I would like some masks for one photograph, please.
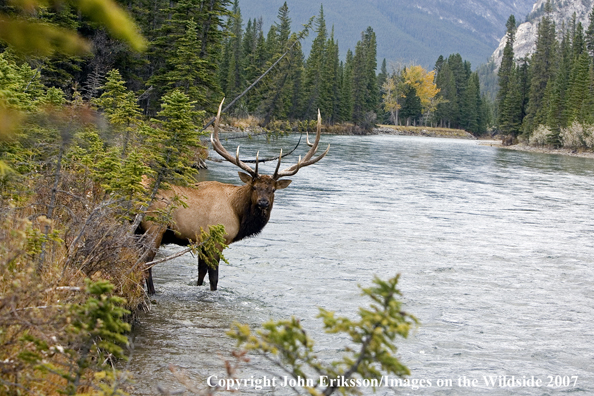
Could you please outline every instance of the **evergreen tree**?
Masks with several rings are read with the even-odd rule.
[[[353,69],[354,57],[350,48],[347,52],[342,75],[342,80],[340,96],[340,121],[349,121],[352,119],[353,111]]]
[[[579,58],[582,53],[586,50],[586,46],[583,29],[581,22],[578,22],[574,36],[573,35],[572,46],[573,58],[575,59]]]
[[[404,94],[404,98],[401,110],[400,111],[400,117],[406,121],[406,125],[408,126],[412,124],[416,125],[416,122],[422,114],[422,110],[421,101],[417,94],[415,89],[412,85],[408,85],[405,89]]]
[[[374,119],[379,103],[379,90],[377,86],[377,77],[375,73],[377,66],[376,53],[377,55],[377,48],[375,34],[370,26],[362,34],[362,38],[357,44],[353,61],[354,62],[353,73],[353,122],[358,125],[365,123],[366,127],[369,127],[371,122],[370,117]]]
[[[484,131],[482,128],[484,124],[483,115],[481,112],[482,106],[482,102],[480,94],[480,85],[477,73],[472,73],[468,81],[468,85],[465,91],[465,96],[463,102],[463,107],[461,113],[462,128],[476,135],[482,134]]]
[[[381,65],[380,72],[377,77],[377,86],[380,94],[380,98],[385,93],[382,88],[386,82],[388,78],[388,73],[387,68],[386,59],[384,58]],[[389,112],[385,110],[383,106],[380,106],[377,111],[378,117],[378,122],[385,124],[385,123],[389,122],[389,118],[390,116]],[[381,103],[381,99],[379,102]]]
[[[244,81],[242,60],[243,56],[242,51],[242,22],[241,11],[238,4],[238,0],[235,0],[232,11],[232,14],[229,18],[228,28],[230,35],[225,46],[224,53],[227,70],[222,70],[221,73],[226,72],[223,89],[226,97],[233,98],[239,94],[244,87]]]
[[[316,37],[313,41],[309,56],[306,63],[304,81],[304,87],[306,99],[304,115],[307,119],[312,119],[316,116],[318,107],[320,109],[320,97],[323,86],[323,72],[324,60],[326,55],[327,33],[323,10],[323,6],[321,6],[319,15],[316,20]]]
[[[93,102],[102,109],[110,122],[118,132],[122,132],[122,156],[126,157],[129,144],[137,127],[141,124],[141,110],[137,103],[137,99],[133,92],[127,90],[118,70],[111,70],[107,75],[107,80],[105,84],[102,88],[104,91],[100,97]]]
[[[568,125],[569,125],[576,120],[583,123],[584,119],[577,119],[581,112],[583,103],[587,100],[587,96],[589,92],[590,80],[590,56],[584,51],[574,63],[574,66],[571,73],[569,88],[569,94],[567,98],[566,107]]]
[[[456,82],[454,75],[450,67],[449,62],[445,61],[441,67],[436,79],[436,83],[437,87],[440,91],[441,103],[437,106],[434,117],[435,117],[437,122],[443,127],[445,126],[449,127],[456,126],[459,111],[457,95]]]
[[[324,64],[322,76],[322,87],[320,105],[320,109],[324,119],[333,124],[339,118],[339,74],[339,50],[338,45],[334,39],[334,28],[332,28],[331,34],[326,44],[326,55],[324,60]]]
[[[519,67],[514,67],[508,81],[508,85],[510,89],[504,100],[500,108],[499,127],[502,132],[509,136],[516,137],[521,132],[522,118],[522,104],[523,96],[520,88],[522,75],[521,74],[522,69]]]
[[[146,136],[146,146],[147,152],[144,153],[144,158],[149,160],[151,168],[155,175],[150,201],[154,199],[158,190],[163,187],[163,183],[183,185],[191,181],[191,176],[197,172],[192,167],[191,148],[199,146],[199,137],[196,131],[198,123],[202,123],[204,112],[194,111],[194,104],[190,101],[188,96],[177,90],[163,97],[162,110],[157,114],[158,118],[152,120],[157,127],[144,127],[143,131]]]
[[[594,57],[594,9],[590,12],[589,17],[589,24],[587,29],[585,33],[585,42],[586,48],[588,52],[591,57]]]
[[[537,34],[536,49],[532,56],[531,65],[531,78],[528,107],[523,124],[523,131],[528,137],[538,125],[545,124],[547,119],[548,108],[543,107],[543,100],[545,97],[545,91],[549,80],[553,80],[556,67],[557,57],[557,45],[555,29],[555,25],[551,16],[552,6],[548,0],[545,6],[546,13],[539,23]]]
[[[507,134],[508,130],[501,129],[501,126],[506,123],[510,119],[510,115],[505,113],[506,105],[505,106],[506,99],[510,91],[515,88],[509,84],[515,67],[513,45],[515,40],[516,24],[515,17],[511,15],[506,24],[507,29],[506,38],[506,44],[503,51],[503,55],[500,67],[498,71],[499,85],[499,90],[497,96],[497,101],[499,110],[497,123],[502,131]]]

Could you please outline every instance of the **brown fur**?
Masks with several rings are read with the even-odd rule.
[[[171,243],[187,245],[189,240],[195,242],[201,228],[207,231],[209,226],[221,224],[225,226],[225,241],[229,244],[260,233],[269,220],[274,201],[274,192],[278,189],[286,188],[290,184],[291,180],[276,180],[266,175],[259,175],[255,179],[248,175],[240,172],[240,177],[246,184],[239,186],[212,181],[202,182],[190,187],[173,186],[170,190],[160,191],[156,200],[149,208],[148,214],[158,209],[165,209],[172,203],[172,198],[176,195],[185,202],[186,207],[180,206],[174,209],[171,215],[174,221],[166,227],[151,221],[143,221],[140,226],[141,231],[147,233],[154,238],[154,248],[147,261],[151,261],[162,243]],[[211,272],[205,264],[199,263],[199,279],[197,283],[201,284],[208,269],[212,291],[217,289],[218,269],[216,274]],[[151,274],[149,270],[147,285],[149,294],[154,293]]]

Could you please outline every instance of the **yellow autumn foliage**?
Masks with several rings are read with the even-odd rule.
[[[427,72],[420,64],[403,69],[402,78],[405,84],[411,86],[415,89],[417,95],[420,99],[423,110],[426,111],[430,109],[432,104],[432,100],[437,94],[440,91],[434,82],[434,78],[435,72],[433,71]]]

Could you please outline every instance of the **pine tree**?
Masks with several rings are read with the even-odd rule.
[[[143,153],[146,162],[147,159],[155,176],[150,201],[154,199],[158,190],[163,187],[163,183],[182,185],[191,181],[191,176],[196,172],[192,167],[191,147],[199,147],[199,137],[196,132],[197,123],[201,124],[205,112],[193,110],[195,104],[190,101],[188,96],[177,90],[163,97],[162,110],[157,114],[158,118],[152,120],[157,127],[144,126],[143,131],[146,137],[146,143],[145,148],[150,151]]]
[[[507,29],[506,38],[506,44],[504,48],[503,55],[500,67],[498,71],[499,89],[497,96],[497,102],[499,110],[497,124],[500,126],[506,122],[505,120],[509,119],[510,115],[505,113],[505,104],[506,98],[512,88],[510,85],[510,81],[515,67],[513,45],[515,41],[516,24],[515,17],[511,15],[506,24]]]
[[[583,29],[581,22],[578,22],[574,36],[573,35],[572,46],[573,58],[575,59],[579,58],[582,53],[586,50],[586,46]]]
[[[523,128],[524,133],[529,136],[538,125],[545,124],[547,119],[548,108],[543,108],[543,100],[545,97],[545,92],[548,82],[555,78],[554,73],[556,68],[557,56],[555,25],[550,14],[552,10],[551,1],[547,1],[545,8],[546,14],[540,21],[537,34],[536,49],[532,56],[531,65],[531,78],[528,108],[524,119]]]
[[[586,48],[588,52],[591,57],[594,57],[594,9],[590,12],[589,17],[589,24],[587,29],[585,33],[585,40]]]
[[[102,88],[104,91],[100,98],[92,101],[103,110],[109,121],[115,129],[122,133],[122,145],[121,154],[124,158],[127,155],[129,144],[137,128],[141,123],[141,110],[137,103],[137,99],[133,92],[127,90],[118,70],[111,70],[107,75],[107,80],[105,84]]]
[[[370,119],[374,119],[379,105],[379,90],[377,86],[377,77],[375,73],[377,66],[376,53],[377,55],[377,47],[375,35],[370,26],[362,34],[362,38],[357,44],[354,57],[353,78],[353,122],[358,125],[365,123],[365,127],[368,128],[373,124]]]
[[[446,126],[449,127],[456,126],[459,111],[457,95],[456,81],[448,61],[446,60],[441,67],[436,79],[436,83],[437,87],[440,91],[439,95],[442,99],[435,112],[435,118],[442,127]]]
[[[574,66],[571,72],[569,88],[569,93],[566,104],[566,109],[568,125],[575,121],[583,122],[584,120],[578,118],[581,112],[583,103],[587,100],[587,96],[589,92],[590,78],[590,56],[584,51],[574,63]]]
[[[481,134],[485,131],[480,128],[484,123],[481,112],[482,104],[480,93],[480,85],[477,73],[472,73],[468,81],[468,86],[465,92],[465,96],[463,102],[463,106],[461,118],[462,126],[465,130],[477,135]]]
[[[508,84],[510,88],[500,109],[500,121],[499,126],[501,131],[508,136],[517,137],[521,130],[522,120],[522,103],[523,97],[521,88],[522,74],[522,67],[514,67],[512,73],[509,77]]]
[[[340,97],[340,121],[349,121],[352,119],[353,111],[353,68],[354,59],[352,51],[349,49],[347,52],[343,70]]]
[[[339,100],[339,77],[338,73],[339,69],[339,50],[338,45],[334,39],[334,27],[333,27],[329,38],[326,44],[326,57],[325,55],[322,77],[322,88],[320,98],[320,109],[324,119],[331,124],[338,120],[339,114],[338,106]]]
[[[379,104],[381,102],[381,98],[385,93],[382,88],[386,82],[388,78],[388,73],[387,68],[386,59],[384,58],[381,65],[380,72],[377,77],[377,86],[379,90],[380,96]],[[378,117],[378,122],[385,124],[385,123],[389,122],[390,113],[386,111],[384,107],[380,106],[377,111]]]
[[[323,6],[321,6],[319,15],[316,20],[316,31],[317,35],[312,44],[311,50],[305,66],[304,87],[306,100],[305,107],[304,116],[309,119],[313,119],[317,113],[317,109],[320,108],[320,97],[322,89],[322,79],[324,60],[326,55],[327,33],[323,10]]]
[[[554,82],[549,103],[549,111],[547,115],[547,124],[555,136],[559,136],[560,129],[566,127],[568,123],[568,118],[569,114],[565,111],[567,91],[569,87],[570,75],[574,61],[568,31],[564,30],[563,35],[559,49],[559,67]]]
[[[244,80],[242,62],[243,58],[242,47],[242,22],[241,11],[238,4],[238,0],[235,0],[233,7],[231,16],[229,16],[228,27],[231,36],[228,38],[224,48],[225,70],[222,70],[221,73],[225,72],[224,85],[223,89],[226,97],[233,98],[241,92],[245,85]]]
[[[422,112],[421,99],[417,96],[415,88],[409,84],[404,91],[404,97],[402,107],[400,111],[400,116],[406,120],[406,125],[416,124],[416,120],[421,116]]]

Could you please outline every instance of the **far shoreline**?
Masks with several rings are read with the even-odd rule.
[[[588,151],[583,151],[575,149],[559,148],[555,148],[541,147],[531,146],[524,143],[519,143],[514,145],[508,146],[504,146],[501,141],[489,140],[491,141],[486,141],[480,144],[509,150],[546,154],[560,155],[584,158],[594,159],[594,152]]]

